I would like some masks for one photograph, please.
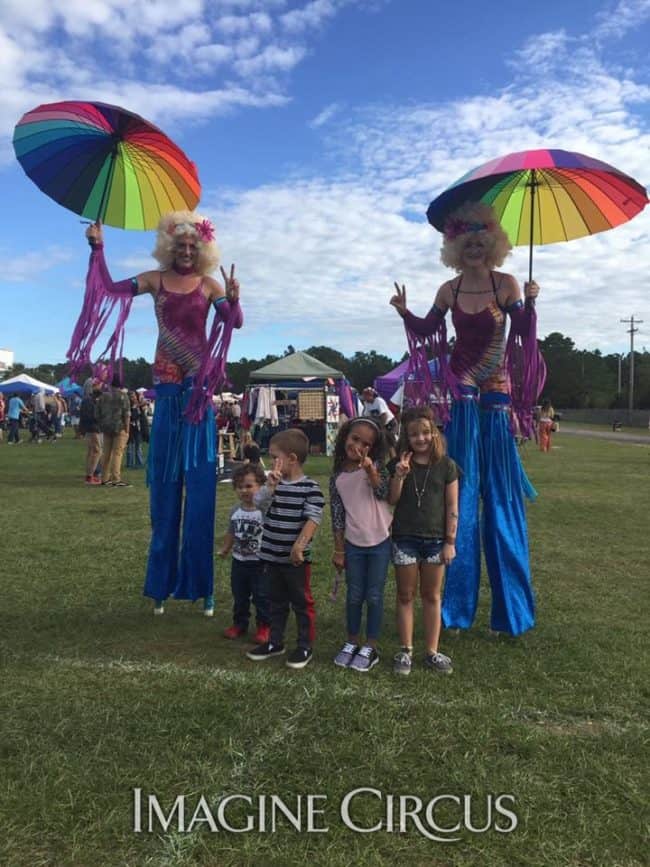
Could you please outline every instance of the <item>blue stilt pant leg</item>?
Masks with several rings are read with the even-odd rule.
[[[474,620],[478,601],[480,577],[480,535],[479,512],[480,488],[480,431],[477,402],[479,389],[468,389],[467,395],[454,403],[450,422],[446,431],[449,455],[458,465],[461,471],[459,486],[459,516],[456,546],[456,557],[447,570],[441,611],[443,626],[447,628],[470,628]]]
[[[213,596],[213,562],[216,489],[215,421],[212,408],[208,407],[201,423],[192,425],[184,421],[185,485],[185,497],[183,523],[183,533],[178,583],[173,594],[175,598],[193,600]]]
[[[178,556],[180,523],[182,504],[183,475],[179,463],[181,436],[181,385],[158,386],[154,417],[152,425],[148,472],[148,481],[150,489],[150,510],[152,533],[143,594],[154,599],[163,600],[173,593],[178,577]]]
[[[491,628],[517,636],[535,625],[535,602],[530,572],[527,525],[524,501],[525,477],[510,425],[508,396],[489,392],[481,397],[481,426],[483,457],[483,541],[486,561],[492,592]]]

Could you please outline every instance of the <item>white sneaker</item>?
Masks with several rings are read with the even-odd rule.
[[[164,613],[164,604],[155,605],[155,606],[153,610],[154,615],[158,616],[159,615],[163,615]]]

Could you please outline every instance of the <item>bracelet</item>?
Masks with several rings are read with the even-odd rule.
[[[334,553],[337,554],[344,554],[345,552],[344,550],[340,550],[334,549]]]
[[[445,544],[454,545],[455,547],[455,537],[447,536],[445,538]]]

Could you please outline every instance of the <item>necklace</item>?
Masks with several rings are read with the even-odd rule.
[[[429,475],[431,465],[429,462],[422,487],[418,489],[418,486],[415,475],[415,472],[412,473],[413,482],[416,496],[417,508],[420,509],[421,507],[423,495],[424,495]]]
[[[494,289],[490,289],[480,290],[458,290],[458,294],[469,294],[478,295],[492,293]]]

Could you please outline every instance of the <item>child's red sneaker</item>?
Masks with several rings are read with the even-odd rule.
[[[267,643],[270,639],[270,625],[258,625],[256,632],[254,636],[253,640],[255,644],[263,644]]]
[[[247,630],[242,627],[240,627],[233,625],[224,630],[223,636],[228,639],[233,640],[238,638],[245,634]]]

